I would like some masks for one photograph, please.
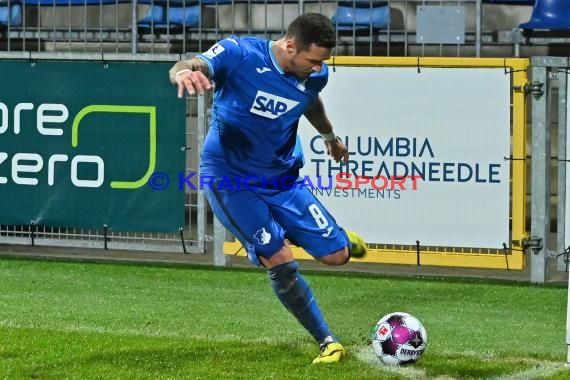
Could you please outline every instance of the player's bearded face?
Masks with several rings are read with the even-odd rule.
[[[331,55],[331,51],[329,48],[321,47],[312,44],[308,50],[298,51],[296,50],[291,60],[291,73],[300,78],[307,78],[312,72],[321,72],[323,61],[329,59]]]

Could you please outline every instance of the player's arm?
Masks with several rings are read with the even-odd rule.
[[[319,96],[305,111],[304,115],[307,119],[323,137],[327,149],[327,153],[337,162],[342,161],[342,163],[346,164],[349,158],[348,149],[341,139],[335,136],[332,125],[326,114],[323,102]]]
[[[207,63],[203,60],[199,58],[192,58],[190,59],[177,62],[169,71],[170,82],[178,86],[178,96],[179,98],[183,97],[185,88],[191,96],[197,92],[202,95],[205,90],[210,90],[211,88],[209,68]]]

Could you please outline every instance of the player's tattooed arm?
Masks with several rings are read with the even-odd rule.
[[[319,96],[309,107],[305,110],[304,115],[307,119],[315,128],[320,134],[325,135],[334,134],[332,125],[327,116],[325,112],[324,104]],[[334,136],[333,138],[330,140],[334,140]]]
[[[323,102],[319,96],[316,101],[305,110],[304,115],[308,120],[322,136],[328,153],[336,162],[340,161],[345,164],[348,162],[349,154],[346,146],[341,139],[335,136],[332,125],[326,114]]]
[[[213,87],[210,82],[210,76],[208,64],[204,60],[197,58],[193,58],[191,59],[178,62],[169,70],[169,76],[172,83],[178,86],[178,97],[182,98],[184,94],[185,90],[191,95],[198,94],[203,95],[205,90],[209,90]]]
[[[177,62],[169,71],[169,76],[173,85],[177,83],[176,77],[186,72],[191,71],[197,71],[202,72],[205,76],[209,78],[209,69],[207,64],[204,60],[197,58],[193,58]]]

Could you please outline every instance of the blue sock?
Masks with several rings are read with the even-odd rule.
[[[295,260],[287,263],[278,265],[268,270],[268,274],[271,281],[272,288],[280,301],[287,309],[303,326],[313,337],[320,344],[326,337],[330,336],[335,339],[326,322],[315,299],[312,291],[308,284],[298,272],[298,264]]]

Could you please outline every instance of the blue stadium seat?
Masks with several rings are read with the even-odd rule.
[[[137,25],[142,28],[154,28],[161,29],[168,28],[185,27],[189,28],[199,26],[200,22],[200,6],[198,5],[177,6],[163,4],[159,5],[152,5],[143,17],[138,21]]]
[[[536,0],[534,6],[531,17],[529,21],[520,25],[519,27],[524,30],[561,30],[570,29],[570,0]]]
[[[201,14],[200,4],[205,5],[234,4],[240,2],[235,0],[201,0],[199,3],[198,0],[192,0],[188,1],[184,0],[139,0],[138,4],[150,4],[151,6],[143,17],[139,21],[137,25],[142,28],[156,28],[160,29],[171,28],[178,28],[183,27],[190,28],[199,26]]]
[[[335,13],[331,19],[338,30],[357,30],[380,29],[384,29],[388,27],[390,20],[390,7],[388,3],[384,2],[364,1],[357,0],[348,2],[339,2]]]
[[[0,26],[7,26],[14,27],[22,25],[22,8],[21,4],[16,3],[12,3],[9,5],[0,4]]]
[[[181,7],[188,7],[193,5],[197,5],[200,3],[203,5],[229,4],[234,3],[247,2],[247,0],[200,0],[202,1],[196,0],[138,0],[139,4],[143,3],[144,4],[159,4],[166,5],[167,3],[171,6]]]

